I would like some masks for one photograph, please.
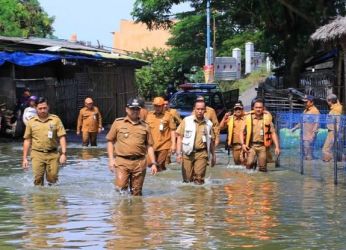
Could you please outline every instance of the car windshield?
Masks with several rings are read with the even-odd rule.
[[[176,96],[175,105],[176,103],[175,108],[188,109],[192,109],[194,105],[196,98],[196,97],[201,95],[201,93],[184,93]],[[208,94],[203,93],[203,97],[205,98],[205,101],[208,106],[210,105],[210,95]]]

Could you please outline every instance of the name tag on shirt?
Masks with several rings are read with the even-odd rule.
[[[48,138],[51,139],[53,138],[53,131],[49,130],[48,133]]]
[[[205,134],[204,136],[203,134],[202,139],[203,143],[206,143],[207,142]]]

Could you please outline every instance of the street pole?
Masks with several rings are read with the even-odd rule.
[[[210,41],[210,0],[207,0],[207,65],[211,65],[211,58]]]

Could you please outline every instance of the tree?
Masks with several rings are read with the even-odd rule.
[[[216,19],[218,28],[217,37],[217,44],[221,44],[224,46],[218,48],[217,53],[224,54],[229,48],[226,47],[233,43],[232,39],[239,37],[244,37],[244,34],[258,33],[256,47],[259,44],[263,51],[269,53],[275,61],[277,65],[284,65],[286,78],[287,82],[291,85],[297,84],[299,74],[305,59],[313,53],[313,46],[309,41],[309,37],[316,28],[328,22],[330,18],[336,15],[345,15],[345,0],[278,0],[274,1],[270,0],[220,0],[216,1],[211,1],[211,7],[217,15]],[[169,21],[171,7],[186,0],[167,0],[163,1],[155,0],[136,0],[135,8],[132,14],[137,20],[145,23],[150,27],[161,26],[166,27],[173,24]],[[195,10],[181,15],[182,23],[187,18],[194,19],[187,16],[198,16],[203,21],[206,6],[205,1],[194,0],[190,0],[191,5]],[[183,56],[184,42],[174,35],[170,42],[174,47],[176,56]],[[187,37],[191,40],[191,29],[178,28],[184,33],[180,33],[178,37]],[[205,23],[199,22],[204,27],[200,27],[201,32],[199,37],[204,38],[205,34]],[[183,26],[191,25],[186,22]],[[190,48],[195,44],[190,44]],[[198,56],[202,52],[198,52]],[[201,59],[197,59],[200,63]]]
[[[49,17],[47,13],[41,8],[39,2],[36,0],[0,0],[0,35],[7,36],[29,37],[30,36],[43,37],[47,37],[48,35],[52,35],[53,31],[52,24],[54,20],[54,17]]]
[[[147,60],[151,63],[149,66],[142,67],[141,69],[136,70],[136,84],[139,90],[139,94],[145,98],[150,99],[155,96],[159,96],[164,94],[167,88],[168,84],[174,84],[175,75],[177,68],[173,65],[169,59],[167,51],[160,49],[154,49],[152,50],[145,50],[141,53],[137,53],[131,56],[142,59]]]

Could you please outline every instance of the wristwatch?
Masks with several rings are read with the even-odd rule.
[[[158,163],[156,162],[154,162],[150,165],[152,166],[153,165],[158,166]]]

